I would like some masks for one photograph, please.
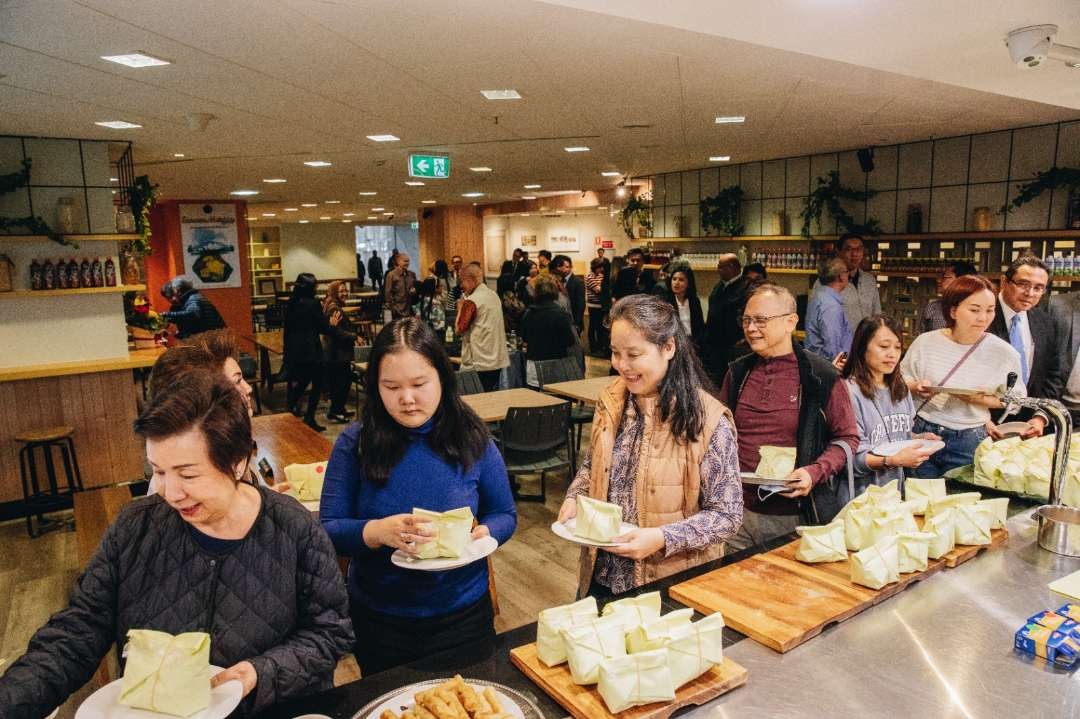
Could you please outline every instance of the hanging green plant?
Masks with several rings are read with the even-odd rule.
[[[28,216],[19,218],[10,218],[0,217],[0,232],[11,234],[15,231],[24,232],[31,235],[42,235],[59,244],[78,248],[78,244],[67,241],[63,235],[55,231],[39,216]],[[0,195],[10,193],[29,184],[31,166],[32,162],[31,158],[22,159],[22,169],[16,172],[0,176]]]
[[[1036,173],[1034,180],[1018,185],[1019,194],[1000,208],[999,214],[1006,214],[1034,200],[1046,191],[1050,191],[1060,188],[1065,188],[1072,192],[1080,191],[1080,169],[1064,167],[1060,168],[1055,166],[1046,171]]]
[[[31,159],[27,158],[22,161],[22,169],[16,172],[4,175],[0,175],[0,194],[6,194],[12,192],[17,189],[24,187],[29,183],[31,163]]]
[[[129,246],[132,252],[139,256],[145,256],[151,254],[151,228],[149,214],[159,195],[158,186],[150,183],[148,176],[144,175],[136,178],[130,190],[131,207],[135,222],[136,232],[139,234],[139,238],[130,242]]]
[[[712,228],[721,234],[733,236],[742,234],[744,226],[740,221],[740,215],[741,203],[744,193],[743,189],[738,185],[732,185],[722,189],[714,196],[705,198],[699,202],[702,231],[708,233]]]
[[[802,235],[807,238],[812,237],[811,227],[815,224],[820,231],[822,214],[827,211],[830,217],[842,232],[864,235],[881,235],[880,223],[875,219],[868,217],[864,223],[857,223],[851,215],[847,213],[841,204],[841,200],[866,201],[878,194],[872,190],[853,190],[840,184],[839,173],[834,170],[817,178],[817,186],[807,199],[801,214],[803,221]]]
[[[652,229],[652,210],[651,195],[647,192],[640,195],[632,195],[619,213],[620,222],[623,229],[629,239],[635,239],[634,228],[635,222],[642,231],[651,235]]]

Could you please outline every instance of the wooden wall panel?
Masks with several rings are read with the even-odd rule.
[[[70,425],[76,428],[73,438],[85,487],[89,488],[142,478],[144,473],[144,447],[131,430],[136,414],[136,399],[139,389],[133,381],[130,370],[36,379],[3,383],[0,393],[0,503],[22,499],[18,460],[19,445],[13,437],[24,431],[59,425]],[[39,454],[38,469],[44,471]]]
[[[435,208],[424,208],[417,212],[420,218],[418,235],[420,252],[420,267],[427,267],[436,259],[449,259],[456,254],[461,255],[466,263],[476,260],[483,262],[484,253],[482,217],[477,209],[471,206],[448,206]]]

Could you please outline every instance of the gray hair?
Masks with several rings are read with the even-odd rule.
[[[460,272],[462,276],[467,277],[480,283],[483,283],[483,272],[481,266],[478,264],[470,263],[463,268]]]
[[[819,282],[823,285],[828,285],[837,281],[842,274],[848,271],[847,265],[844,260],[838,257],[830,257],[822,261],[819,266],[818,273]]]
[[[796,299],[789,289],[780,285],[770,282],[764,282],[756,287],[749,295],[748,300],[761,295],[772,295],[779,299],[784,305],[785,311],[789,313],[797,313],[797,307]]]

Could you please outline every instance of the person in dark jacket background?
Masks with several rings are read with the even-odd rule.
[[[340,312],[328,319],[324,316],[320,302],[315,297],[317,281],[312,273],[300,273],[297,277],[286,310],[283,335],[284,341],[284,363],[289,381],[287,399],[290,410],[295,414],[299,414],[299,400],[310,383],[311,389],[303,421],[318,432],[326,428],[315,422],[316,409],[324,386],[324,355],[320,335],[330,335],[343,316]]]
[[[182,275],[172,279],[162,290],[162,294],[170,301],[171,309],[161,315],[168,322],[177,326],[177,338],[184,339],[200,333],[226,327],[225,322],[212,302],[194,287],[191,278]],[[166,287],[172,290],[167,293]]]
[[[685,264],[676,265],[669,278],[668,283],[671,288],[664,293],[664,298],[675,308],[679,315],[680,321],[700,357],[705,338],[705,321],[693,271]]]
[[[232,384],[215,372],[184,373],[168,391],[153,396],[135,423],[135,431],[146,440],[147,457],[162,487],[161,494],[129,503],[111,525],[77,585],[66,608],[54,615],[31,639],[25,653],[0,678],[0,714],[6,719],[41,719],[90,679],[113,643],[122,648],[130,629],[149,629],[175,634],[200,631],[210,634],[210,663],[225,669],[211,678],[212,687],[233,679],[242,685],[241,715],[248,716],[280,701],[331,688],[336,664],[353,642],[347,595],[331,542],[307,509],[292,498],[244,482],[252,447],[251,426],[245,402]]]
[[[329,284],[327,293],[322,301],[322,309],[324,317],[330,325],[330,331],[323,339],[327,387],[330,395],[330,406],[327,413],[328,420],[341,423],[349,421],[353,415],[345,409],[352,377],[351,364],[354,358],[353,348],[357,342],[357,332],[344,310],[349,294],[348,285],[342,281],[335,281]],[[330,324],[336,314],[341,317],[336,325]]]
[[[372,286],[376,288],[381,294],[384,276],[382,260],[378,255],[377,251],[373,250],[371,258],[369,258],[367,265],[368,274],[371,278]]]
[[[576,335],[569,316],[557,302],[559,292],[556,279],[550,275],[538,276],[533,287],[533,304],[524,314],[521,324],[521,337],[526,346],[526,383],[534,388],[539,386],[535,363],[543,360],[558,359],[568,356],[572,347],[576,344]]]
[[[572,262],[568,256],[559,254],[552,259],[551,266],[552,270],[562,279],[569,302],[571,318],[579,336],[584,329],[585,294],[585,287],[583,279],[579,276],[574,274]]]

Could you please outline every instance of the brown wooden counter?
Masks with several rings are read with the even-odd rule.
[[[71,362],[53,363],[7,368],[0,368],[0,382],[4,382],[122,370],[126,370],[150,367],[163,352],[164,348],[130,351],[126,357]]]

